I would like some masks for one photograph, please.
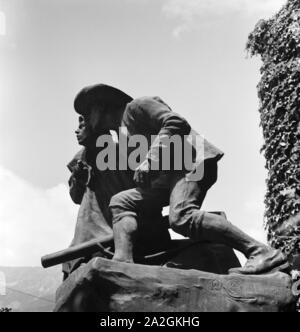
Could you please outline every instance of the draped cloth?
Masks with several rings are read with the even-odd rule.
[[[110,213],[108,207],[112,196],[124,190],[135,187],[132,171],[98,171],[94,164],[95,156],[89,154],[85,148],[77,153],[68,165],[68,169],[72,172],[69,182],[71,196],[74,201],[74,196],[80,197],[80,206],[77,218],[74,237],[70,246],[74,246],[96,239],[100,241],[113,233]],[[74,168],[79,160],[89,166],[91,173],[87,185],[83,187],[76,179],[73,174]],[[63,272],[68,275],[78,267],[82,263],[90,259],[92,257],[87,257],[63,264]]]

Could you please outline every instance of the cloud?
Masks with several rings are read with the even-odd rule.
[[[192,29],[199,24],[199,19],[209,16],[215,17],[215,18],[233,13],[239,14],[243,16],[255,16],[257,19],[271,16],[283,6],[286,2],[286,0],[215,0],[167,0],[162,9],[163,12],[166,17],[179,20],[180,24],[174,29],[174,36],[179,37],[184,32]]]
[[[77,212],[77,207],[73,204],[68,195],[68,189],[65,184],[61,184],[53,188],[47,189],[43,189],[37,188],[0,166],[0,266],[36,266],[40,264],[40,257],[44,255],[67,247],[71,240],[74,231]]]

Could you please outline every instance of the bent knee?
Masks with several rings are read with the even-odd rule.
[[[121,192],[117,194],[112,197],[110,201],[110,207],[118,206],[122,206],[127,200],[127,194],[125,192]]]
[[[172,211],[170,211],[169,214],[169,224],[171,229],[174,230],[175,230],[176,226],[177,225],[179,220],[180,220],[180,216],[176,213]]]
[[[135,202],[130,192],[131,191],[125,191],[117,194],[112,197],[109,206],[110,212],[112,216],[112,220],[113,224],[115,224],[120,221],[124,219],[126,217],[131,217],[136,218],[137,214],[137,210]]]
[[[188,226],[192,217],[193,211],[183,214],[175,211],[170,211],[169,218],[169,224],[171,229],[175,232],[180,234],[184,236],[187,236],[188,231],[187,233]]]
[[[191,236],[191,232],[193,232],[193,229],[202,227],[201,226],[202,220],[205,212],[198,209],[193,209],[186,211],[183,213],[178,213],[174,211],[170,211],[169,218],[170,228],[177,233],[186,237],[190,237]]]
[[[128,191],[124,191],[117,194],[112,197],[109,206],[110,210],[117,209],[115,208],[120,209],[124,211],[136,211],[138,199],[137,200],[136,194],[134,190],[126,190]]]

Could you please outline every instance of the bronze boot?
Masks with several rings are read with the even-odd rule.
[[[269,274],[277,271],[288,272],[290,269],[290,265],[288,261],[286,256],[279,250],[268,248],[267,250],[261,253],[253,254],[248,260],[244,267],[240,268],[234,268],[229,270],[229,274],[257,275],[262,274]]]

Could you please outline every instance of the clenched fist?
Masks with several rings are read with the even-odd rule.
[[[79,160],[74,168],[73,172],[73,176],[77,179],[76,180],[85,185],[89,182],[90,176],[90,167],[86,164],[80,160]]]

